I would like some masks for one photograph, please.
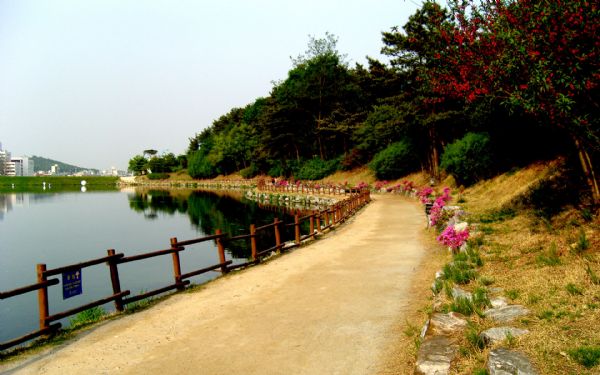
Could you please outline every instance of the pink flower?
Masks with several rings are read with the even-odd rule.
[[[469,229],[470,228],[466,227],[462,230],[456,231],[453,225],[449,225],[437,238],[438,241],[447,246],[453,248],[458,248],[464,244],[468,240],[469,236]]]
[[[417,194],[417,195],[420,199],[421,203],[425,204],[426,203],[431,203],[432,200],[433,188],[429,187],[428,187],[421,189]]]

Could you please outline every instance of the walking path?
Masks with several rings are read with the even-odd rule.
[[[216,280],[199,291],[175,295],[150,309],[103,324],[74,342],[40,357],[26,361],[8,372],[16,374],[312,374],[363,374],[378,373],[398,335],[393,326],[402,321],[411,301],[411,282],[424,258],[424,247],[420,239],[425,220],[419,205],[393,196],[375,196],[374,201],[348,222],[318,241],[264,264]]]

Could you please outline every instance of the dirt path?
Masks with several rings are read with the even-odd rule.
[[[405,320],[405,314],[411,303],[411,281],[419,271],[425,253],[420,237],[424,225],[423,214],[419,205],[391,196],[376,196],[373,202],[349,222],[315,243],[269,262],[212,282],[200,291],[176,295],[148,310],[104,324],[71,344],[12,369],[9,373],[22,374],[162,374],[367,374],[385,371],[382,367],[388,360],[385,356],[397,339],[397,322]]]

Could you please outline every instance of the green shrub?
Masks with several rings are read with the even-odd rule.
[[[151,180],[160,180],[167,179],[169,178],[169,174],[165,173],[149,173],[151,174],[147,174],[147,178]]]
[[[339,165],[339,160],[337,159],[326,161],[322,159],[316,157],[312,159],[305,162],[299,169],[295,175],[296,179],[303,180],[318,180],[323,178],[331,174],[337,170]]]
[[[375,155],[368,167],[373,171],[378,179],[396,179],[405,175],[414,170],[416,163],[415,153],[410,143],[406,141],[403,141],[394,143],[389,146]]]
[[[196,178],[211,178],[217,176],[217,171],[215,166],[211,164],[209,160],[203,155],[199,152],[195,152],[189,157],[188,164],[188,172],[191,177]]]
[[[252,164],[248,167],[240,170],[239,172],[242,177],[246,179],[252,178],[252,177],[256,176],[259,172],[258,168],[257,167],[254,163],[250,163]]]
[[[489,135],[485,133],[467,133],[463,138],[452,143],[446,146],[441,158],[441,168],[449,173],[461,184],[470,185],[484,178],[489,176],[493,158],[490,148],[490,142]]]
[[[282,166],[278,164],[273,166],[268,170],[267,175],[271,177],[279,177],[284,176],[284,170]]]

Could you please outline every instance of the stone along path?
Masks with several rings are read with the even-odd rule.
[[[419,236],[424,226],[424,217],[420,205],[392,196],[375,196],[374,201],[354,218],[316,242],[264,264],[218,279],[196,292],[178,294],[148,310],[105,323],[72,343],[4,370],[16,374],[116,373],[129,374],[367,374],[379,372],[397,332],[391,326],[402,320],[411,302],[409,294],[411,279],[418,271],[424,252]]]

